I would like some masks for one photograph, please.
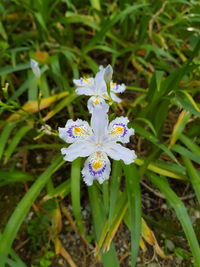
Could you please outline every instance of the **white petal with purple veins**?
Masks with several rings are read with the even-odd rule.
[[[71,120],[68,120],[64,128],[59,127],[58,129],[59,133],[59,137],[68,143],[73,143],[78,140],[83,140],[88,139],[88,137],[92,135],[92,130],[87,122],[80,119],[74,121],[70,119]]]
[[[107,113],[109,108],[108,103],[107,105],[103,97],[97,96],[93,96],[89,98],[87,105],[89,112],[92,113],[94,109],[95,108],[99,109],[101,108],[105,108]]]
[[[127,117],[121,117],[123,116],[116,118],[115,120],[111,121],[108,127],[108,131],[109,139],[113,141],[119,141],[123,143],[128,143],[131,135],[134,135],[134,131],[131,127],[130,130],[127,125],[129,121]]]
[[[125,84],[119,84],[112,82],[111,81],[110,86],[111,91],[113,91],[115,93],[121,93],[125,91],[126,89],[126,88]]]
[[[93,86],[94,82],[94,78],[86,78],[85,77],[78,79],[74,79],[73,82],[77,87],[89,86],[89,87]]]
[[[64,160],[72,162],[74,160],[79,157],[86,157],[92,154],[95,150],[95,146],[91,143],[87,141],[78,141],[72,144],[67,148],[62,148],[61,151],[62,154],[65,155]]]
[[[104,181],[109,179],[111,167],[110,169],[110,162],[108,158],[105,153],[99,151],[94,153],[86,160],[84,167],[82,171],[82,174],[84,178],[84,182],[89,186],[92,185],[94,180],[98,180],[98,181],[101,185]]]

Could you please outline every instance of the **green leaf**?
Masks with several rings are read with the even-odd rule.
[[[109,199],[110,205],[109,209],[108,222],[109,226],[110,226],[114,216],[115,215],[116,203],[119,193],[120,180],[121,176],[121,166],[120,162],[116,161],[113,161],[112,168],[112,174],[110,180],[110,201]]]
[[[16,170],[10,170],[6,171],[0,171],[0,186],[2,186],[13,183],[19,182],[30,181],[34,180],[33,176],[28,173],[22,171]]]
[[[26,126],[21,127],[16,133],[12,139],[6,151],[5,152],[5,158],[4,163],[7,163],[8,160],[14,151],[20,141],[27,132],[33,128],[31,127],[26,125]]]
[[[187,172],[189,176],[191,182],[194,190],[196,194],[199,204],[200,206],[200,176],[197,172],[190,160],[186,157],[182,157],[187,170]]]
[[[124,171],[125,171],[126,183],[126,188],[128,196],[129,209],[130,217],[131,242],[131,265],[132,267],[136,266],[137,259],[138,255],[140,242],[141,228],[141,200],[140,183],[140,179],[139,174],[137,168],[134,163],[129,165],[123,165]]]
[[[180,145],[174,145],[172,148],[172,150],[178,153],[183,156],[185,156],[197,163],[199,163],[200,161],[200,156],[195,155],[195,154],[184,147]]]
[[[80,203],[81,199],[80,189],[81,185],[80,183],[81,173],[81,158],[78,158],[72,162],[71,169],[71,191],[72,207],[73,213],[76,220],[77,226],[79,229],[81,233],[85,232],[81,214],[81,207]]]
[[[146,130],[137,124],[133,123],[135,124],[132,124],[132,125],[136,132],[137,133],[139,134],[151,142],[156,146],[160,148],[162,150],[174,161],[178,164],[179,164],[179,163],[176,158],[173,154],[164,144],[160,144],[160,142],[156,137]]]
[[[27,214],[31,207],[31,206],[40,193],[43,188],[48,181],[52,174],[57,170],[63,165],[65,161],[62,160],[62,155],[58,154],[52,161],[53,163],[49,166],[47,170],[42,173],[35,182],[29,189],[29,190],[24,196],[19,203],[11,216],[2,234],[2,236],[0,240],[0,267],[4,267],[4,263],[7,257],[13,242],[22,223]]]
[[[88,188],[90,203],[92,214],[95,235],[98,242],[103,228],[103,224],[105,221],[105,211],[103,210],[101,197],[95,185],[88,187]],[[102,253],[102,258],[103,264],[105,267],[109,266],[110,267],[118,267],[119,265],[116,252],[113,244],[111,244],[110,250],[106,253]]]
[[[6,124],[0,136],[0,159],[1,159],[5,146],[11,133],[11,132],[16,125],[16,122],[10,122]]]
[[[185,206],[178,196],[175,193],[169,186],[167,182],[161,177],[155,175],[155,174],[148,172],[148,176],[150,180],[154,185],[160,189],[160,190],[165,196],[169,203],[173,208],[174,209],[179,220],[182,226],[189,244],[194,258],[195,265],[196,267],[200,266],[200,259],[199,254],[200,256],[200,250],[197,238],[194,231],[190,218],[188,214]]]
[[[193,153],[199,157],[200,157],[200,147],[197,145],[189,138],[185,135],[183,134],[181,134],[179,138],[182,143],[190,149]]]

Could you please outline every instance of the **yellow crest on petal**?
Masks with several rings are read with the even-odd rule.
[[[120,126],[115,126],[113,130],[111,132],[112,135],[122,135],[124,132],[124,127]]]
[[[96,98],[93,102],[94,106],[95,105],[101,104],[100,103],[99,99]]]

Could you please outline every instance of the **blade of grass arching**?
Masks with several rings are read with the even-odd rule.
[[[138,5],[129,6],[122,11],[114,13],[112,19],[107,19],[103,22],[99,31],[91,40],[88,44],[84,49],[84,53],[86,53],[93,47],[101,40],[105,37],[108,31],[117,23],[121,20],[122,20],[130,14],[139,9],[147,5],[145,4],[136,4]]]
[[[25,265],[25,264],[13,249],[11,249],[9,254],[11,257],[11,258],[15,260],[14,264],[13,265],[15,267],[27,267],[27,265]],[[5,262],[8,264],[9,264],[8,260],[10,260],[8,257]],[[0,232],[0,240],[2,235]],[[9,265],[10,266],[12,267],[12,265]]]
[[[2,132],[0,136],[0,160],[2,156],[2,155],[4,151],[5,146],[11,133],[11,132],[14,128],[16,124],[16,122],[11,122],[7,123]]]
[[[140,181],[140,177],[137,168],[134,163],[129,165],[125,165],[123,166],[125,174],[126,180],[126,187],[128,198],[129,207],[130,219],[131,225],[130,223],[131,235],[131,267],[137,266],[136,265],[138,255],[140,242],[141,228],[141,202]]]
[[[193,142],[192,143],[191,139],[186,136],[187,135],[181,134],[179,138],[181,142],[185,145],[195,154],[200,157],[200,147]]]
[[[30,84],[34,81],[35,77],[36,76],[31,75],[33,76],[31,76],[23,83],[21,85],[17,90],[16,89],[14,93],[10,98],[10,100],[14,100],[18,99],[18,97],[22,95],[28,88],[29,84]],[[48,68],[47,66],[43,66],[41,69],[41,74],[47,70]],[[43,74],[40,78],[42,80],[43,78]]]
[[[192,114],[200,118],[200,112],[196,110],[196,109],[188,100],[188,99],[182,97],[182,95],[180,96],[179,97],[178,93],[176,93],[175,97],[170,101],[175,104],[176,106],[178,102],[178,106],[180,106],[184,109],[188,111]]]
[[[28,77],[30,78],[23,83],[22,84],[14,93],[11,97],[10,100],[15,100],[20,96],[27,90],[29,85],[35,78],[36,77]]]
[[[73,213],[76,220],[77,226],[81,233],[85,232],[84,226],[83,223],[81,216],[81,211],[80,198],[81,200],[80,188],[81,166],[81,158],[78,158],[72,162],[71,169],[71,179],[70,177],[71,183],[71,191],[72,207]]]
[[[194,108],[199,112],[200,112],[200,107],[199,109],[198,105],[192,97],[188,92],[189,91],[183,90],[177,92],[182,93],[183,93]]]
[[[177,121],[174,126],[173,129],[170,139],[169,149],[170,148],[176,143],[176,142],[179,138],[180,135],[184,129],[189,120],[191,116],[191,113],[188,111],[183,110],[180,114]]]
[[[53,190],[43,197],[43,201],[46,201],[53,198],[58,197],[63,199],[64,198],[70,193],[71,186],[70,184],[70,180],[68,180],[64,182],[58,186],[53,189]]]
[[[20,141],[27,132],[33,128],[31,127],[26,125],[26,126],[21,127],[14,136],[11,141],[9,145],[4,154],[5,156],[4,164],[5,162],[6,164],[8,160],[14,151],[16,147]]]
[[[190,218],[188,214],[185,206],[178,196],[175,193],[169,186],[167,182],[162,178],[150,172],[147,173],[148,177],[153,184],[160,189],[160,190],[165,196],[169,203],[173,208],[174,209],[179,220],[182,226],[189,244],[194,258],[194,262],[196,267],[200,266],[200,259],[199,254],[200,256],[200,250],[197,238],[194,231]]]
[[[112,168],[112,173],[110,181],[110,201],[109,199],[110,205],[109,210],[108,223],[109,227],[110,227],[112,219],[113,219],[115,212],[116,205],[116,201],[118,197],[119,193],[120,180],[121,176],[121,166],[120,162],[116,161],[113,161]]]
[[[16,112],[16,114],[12,114],[12,115],[8,117],[7,121],[15,121],[19,119],[22,115],[26,115],[28,113],[34,113],[38,112],[38,111],[46,108],[49,107],[55,102],[63,98],[69,94],[69,92],[63,92],[46,98],[42,98],[39,105],[38,100],[28,101],[26,102],[19,111]]]
[[[18,71],[25,70],[30,68],[30,64],[19,64],[15,66],[7,66],[3,68],[0,69],[0,75],[3,75],[11,73]]]
[[[155,137],[155,136],[151,134],[146,130],[137,124],[134,123],[132,126],[130,122],[130,125],[134,128],[136,132],[151,142],[156,146],[160,148],[162,150],[174,161],[178,164],[179,164],[179,163],[176,158],[173,154],[164,144],[160,144],[160,140]]]
[[[89,187],[88,188],[89,197],[92,215],[94,231],[95,233],[96,241],[99,242],[100,236],[103,228],[103,224],[105,223],[106,216],[102,206],[102,202],[101,197],[98,191],[97,192],[97,188],[94,184],[93,186]],[[119,267],[119,264],[115,248],[113,244],[112,244],[109,251],[106,253],[101,253],[103,264],[105,267],[109,266],[110,267]]]
[[[198,156],[184,147],[180,145],[174,145],[172,148],[172,150],[180,154],[180,155],[188,157],[189,159],[197,163],[197,165],[200,161],[200,156]]]
[[[13,265],[9,265],[12,267],[27,267],[27,266],[16,253],[14,250],[11,250],[10,255],[15,261]],[[9,264],[8,260],[9,260],[7,257],[7,263]]]
[[[162,175],[172,178],[183,180],[186,180],[186,177],[184,175],[174,172],[170,170],[165,169],[156,165],[157,164],[151,163],[149,164],[148,165],[147,169],[159,174]],[[139,166],[143,165],[145,161],[139,158],[136,158],[135,160],[135,164]],[[180,166],[180,165],[181,164],[177,165]]]
[[[0,186],[3,186],[9,184],[20,182],[29,181],[33,181],[34,179],[34,177],[30,174],[19,170],[13,169],[15,170],[7,170],[1,171],[0,169]]]
[[[31,206],[40,193],[42,189],[48,181],[51,175],[63,165],[64,163],[62,155],[58,154],[52,161],[52,164],[42,173],[31,187],[18,204],[5,227],[4,231],[0,240],[0,267],[4,267],[4,263],[10,251],[13,242],[21,225]]]
[[[200,176],[197,172],[190,160],[186,157],[182,157],[183,159],[183,161],[187,170],[187,172],[189,176],[191,182],[197,198],[200,205]]]
[[[155,166],[168,171],[172,173],[180,175],[186,178],[186,171],[184,166],[180,165],[178,165],[169,161],[170,162],[161,160],[156,160],[153,164],[153,166]],[[158,174],[160,174],[164,176],[170,177],[169,176],[161,173],[160,173]]]
[[[79,96],[75,94],[72,94],[67,97],[63,99],[56,105],[53,108],[43,119],[45,121],[49,120],[51,118],[61,110],[67,106],[72,102]]]

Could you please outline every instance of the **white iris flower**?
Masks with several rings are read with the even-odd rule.
[[[85,78],[85,77],[78,79],[74,79],[73,81],[76,86],[77,86],[76,90],[75,90],[77,94],[82,95],[86,95],[91,96],[88,101],[88,109],[91,114],[95,106],[100,105],[107,105],[108,109],[108,105],[104,101],[109,99],[107,88],[108,85],[110,88],[110,95],[111,99],[115,102],[121,102],[121,98],[117,97],[116,93],[120,93],[124,92],[126,88],[124,84],[118,84],[113,82],[112,79],[113,70],[110,64],[105,68],[102,66],[99,67],[100,71],[96,74],[95,78]]]
[[[106,113],[106,109],[99,106],[93,109],[91,120],[91,128],[85,120],[77,119],[76,121],[68,120],[64,128],[59,128],[59,137],[68,143],[73,143],[67,148],[61,148],[61,154],[65,155],[64,160],[73,162],[72,161],[79,157],[88,157],[83,168],[82,173],[85,182],[88,186],[92,185],[94,180],[97,180],[101,184],[109,178],[111,168],[108,156],[115,160],[123,160],[125,164],[131,164],[137,156],[134,151],[127,148],[116,142],[129,143],[130,136],[134,134],[134,130],[127,127],[129,120],[125,117],[119,117],[108,123],[108,116]]]

